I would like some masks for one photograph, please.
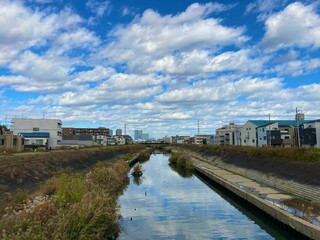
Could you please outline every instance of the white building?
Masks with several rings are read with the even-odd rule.
[[[214,144],[214,135],[212,134],[198,134],[194,136],[194,144]]]
[[[278,130],[278,122],[275,122],[268,124],[257,127],[257,146],[264,146],[271,145],[271,139],[270,135],[267,134],[271,134],[271,131],[276,130]]]
[[[241,144],[241,133],[240,135],[241,130],[241,126],[238,125],[234,123],[229,123],[231,124],[223,126],[220,128],[216,129],[215,140],[215,144],[220,145],[237,145],[237,146]]]
[[[312,121],[311,121],[304,124],[304,129],[310,128],[314,128],[315,130],[316,140],[316,144],[313,146],[320,148],[320,119]]]
[[[242,126],[241,131],[241,145],[244,146],[251,146],[256,147],[257,145],[257,133],[256,128],[258,127],[269,123],[269,121],[261,120],[249,120]]]
[[[47,147],[55,148],[61,146],[62,138],[62,121],[58,119],[33,119],[19,118],[15,118],[13,119],[12,120],[12,127],[10,128],[11,132],[12,130],[14,135],[23,135],[23,133],[49,133],[49,139],[48,137]]]

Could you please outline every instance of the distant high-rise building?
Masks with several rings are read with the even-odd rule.
[[[113,130],[111,129],[109,129],[109,134],[112,138],[113,134]]]
[[[134,130],[134,140],[137,140],[142,139],[143,131],[141,130]]]
[[[116,132],[116,136],[121,136],[122,134],[122,129],[117,129]]]
[[[142,134],[142,138],[140,139],[147,141],[149,140],[149,136],[146,132],[146,134]]]

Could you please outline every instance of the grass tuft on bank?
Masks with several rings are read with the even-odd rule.
[[[99,163],[90,171],[86,173],[72,175],[66,172],[62,172],[59,177],[55,177],[47,181],[40,189],[39,193],[52,196],[28,203],[24,200],[20,204],[19,209],[14,209],[1,217],[0,224],[0,239],[56,239],[115,239],[118,235],[120,231],[118,223],[118,210],[117,199],[129,182],[128,176],[129,168],[127,164],[123,161],[118,161],[114,163]]]
[[[182,153],[173,152],[170,157],[169,160],[170,164],[176,165],[177,167],[189,170],[193,170],[194,168],[194,166],[190,158],[191,157],[187,155]]]

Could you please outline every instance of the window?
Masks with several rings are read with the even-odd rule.
[[[290,139],[290,137],[289,136],[285,136],[285,139]]]
[[[252,142],[255,143],[255,139],[252,139]]]
[[[36,140],[36,145],[43,145],[43,140],[39,139]]]
[[[264,136],[263,139],[266,140],[266,136]]]
[[[246,143],[246,140],[244,140],[244,143]]]
[[[39,128],[38,127],[34,127],[33,130],[34,131],[39,131]]]
[[[4,145],[4,139],[1,139],[0,141],[0,145]]]
[[[17,145],[17,139],[13,139],[13,144],[14,146]]]
[[[262,131],[265,132],[265,128],[263,128]]]

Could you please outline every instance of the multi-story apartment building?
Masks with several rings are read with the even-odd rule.
[[[214,144],[214,135],[212,134],[198,134],[194,136],[194,144]]]
[[[59,119],[37,119],[17,118],[13,118],[12,121],[12,125],[10,129],[14,135],[19,135],[24,136],[25,140],[25,146],[35,143],[40,146],[45,146],[53,148],[60,147],[62,140],[62,121]]]
[[[62,132],[64,136],[69,135],[83,135],[100,136],[110,136],[110,131],[109,129],[104,127],[94,128],[74,128],[68,127],[70,128],[62,128]]]
[[[229,125],[225,125],[220,128],[216,129],[215,140],[215,144],[220,145],[240,145],[241,143],[241,126],[234,123],[229,123]]]

